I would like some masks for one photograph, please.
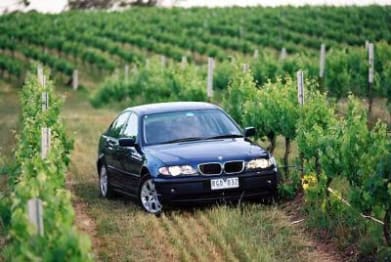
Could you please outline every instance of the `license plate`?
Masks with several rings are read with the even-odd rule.
[[[238,188],[239,186],[239,181],[238,177],[233,177],[231,178],[226,178],[212,179],[211,182],[211,190],[218,190],[223,189]]]

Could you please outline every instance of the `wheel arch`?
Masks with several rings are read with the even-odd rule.
[[[97,161],[96,165],[97,171],[97,173],[99,176],[100,168],[103,167],[101,166],[105,164],[104,155],[102,155],[104,154],[100,155]]]
[[[142,184],[146,178],[151,177],[150,169],[146,166],[143,166],[141,169],[140,174],[140,178],[138,182],[138,187],[140,190],[140,188]]]
[[[143,166],[141,169],[140,174],[140,184],[142,180],[147,176],[151,176],[151,173],[148,167],[147,166]]]

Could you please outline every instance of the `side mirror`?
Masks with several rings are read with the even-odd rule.
[[[247,127],[244,129],[244,133],[245,137],[250,137],[255,136],[256,132],[256,129],[253,127]]]
[[[119,146],[124,147],[131,147],[135,146],[135,143],[136,141],[134,137],[130,138],[120,138],[119,141]]]

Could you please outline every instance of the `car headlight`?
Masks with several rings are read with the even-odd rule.
[[[182,165],[180,166],[173,166],[163,167],[159,168],[159,173],[163,175],[171,176],[188,175],[193,175],[197,173],[197,172],[192,166],[188,165]]]
[[[262,158],[254,159],[248,162],[246,168],[249,170],[260,169],[264,169],[269,167],[273,165],[276,167],[276,162],[274,158],[274,157],[271,156],[269,159]]]

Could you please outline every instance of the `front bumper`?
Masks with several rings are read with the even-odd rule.
[[[154,181],[160,201],[164,203],[191,203],[212,202],[220,200],[231,200],[257,198],[275,194],[277,190],[278,182],[278,174],[273,170],[267,170],[269,171],[257,172],[250,172],[234,175],[203,176],[168,178],[163,178],[159,177],[154,179]],[[211,179],[221,178],[224,177],[239,177],[239,188],[218,190],[211,190]]]

